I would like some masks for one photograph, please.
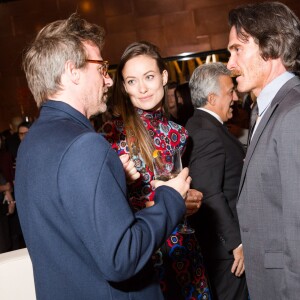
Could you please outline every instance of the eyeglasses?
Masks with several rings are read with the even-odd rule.
[[[99,64],[100,65],[99,70],[100,74],[105,77],[107,76],[108,72],[109,65],[108,61],[98,60],[96,60],[86,59],[86,62],[91,63]]]

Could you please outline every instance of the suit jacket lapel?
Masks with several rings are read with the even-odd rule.
[[[206,117],[209,119],[218,127],[222,128],[222,130],[227,137],[229,138],[243,150],[243,146],[241,142],[231,133],[226,124],[227,123],[220,123],[216,118],[209,114],[203,111],[205,114],[209,116],[210,117]]]
[[[242,144],[238,138],[230,132],[230,131],[227,127],[225,123],[223,126],[222,125],[224,131],[226,134],[232,141],[233,142],[239,146],[244,154],[245,156],[245,152]]]
[[[222,124],[213,116],[207,112],[200,109],[198,109],[194,112],[197,114],[202,118],[204,118],[208,120],[212,123],[217,126],[222,126]]]
[[[207,112],[202,110],[197,109],[195,112],[195,114],[199,115],[199,117],[204,118],[208,120],[216,126],[222,128],[223,131],[230,139],[241,147],[242,150],[243,148],[243,147],[241,143],[228,129],[226,125],[227,124],[221,124],[219,120],[218,120],[213,116]]]
[[[245,178],[248,166],[258,142],[265,128],[279,104],[285,97],[288,92],[295,86],[299,84],[300,84],[300,79],[296,76],[289,80],[278,92],[272,101],[271,105],[270,106],[262,118],[254,134],[250,144],[247,150],[247,151],[242,172],[240,184],[238,196],[239,197]]]

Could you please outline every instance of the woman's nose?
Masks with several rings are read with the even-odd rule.
[[[139,89],[140,93],[144,94],[145,93],[146,93],[148,89],[147,90],[147,86],[142,80],[139,85]]]

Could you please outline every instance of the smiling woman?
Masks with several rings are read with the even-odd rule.
[[[168,78],[168,74],[166,70],[163,70],[161,74],[154,59],[148,56],[144,55],[140,55],[129,60],[125,65],[123,69],[122,73],[124,80],[124,87],[134,107],[139,108],[145,110],[155,110],[160,109],[162,104],[162,100],[164,96],[164,91],[163,86],[165,86],[167,82]]]
[[[158,51],[157,47],[147,42],[139,42],[129,45],[123,54],[117,70],[113,94],[113,104],[114,118],[103,126],[103,130],[107,139],[119,155],[129,154],[136,168],[141,175],[138,179],[128,185],[129,201],[133,210],[138,211],[154,205],[154,198],[155,192],[149,183],[154,179],[153,160],[160,150],[171,154],[177,150],[182,154],[188,137],[185,128],[167,119],[167,111],[166,102],[168,74],[165,64]],[[165,299],[200,299],[210,299],[210,295],[200,250],[194,234],[181,234],[179,223],[163,246],[154,253],[152,262],[160,282]],[[192,203],[192,212],[197,212],[203,194],[191,189],[185,202],[187,206]],[[172,205],[172,198],[169,203]]]

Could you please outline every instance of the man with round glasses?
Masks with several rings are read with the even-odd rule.
[[[89,121],[90,116],[106,111],[107,91],[113,83],[108,73],[108,64],[101,56],[104,37],[104,30],[95,24],[91,24],[74,14],[68,19],[51,23],[41,30],[25,55],[23,64],[29,87],[40,110],[40,117],[31,127],[19,149],[16,172],[16,187],[15,192],[22,227],[27,247],[32,261],[37,299],[75,300],[90,299],[164,299],[150,260],[153,253],[170,234],[185,212],[183,196],[187,193],[191,180],[186,169],[181,172],[178,177],[166,183],[154,182],[152,187],[157,188],[155,206],[134,214],[128,204],[126,196],[126,180],[121,161],[105,139],[94,131]],[[132,180],[139,176],[128,156],[123,158],[124,167]]]

